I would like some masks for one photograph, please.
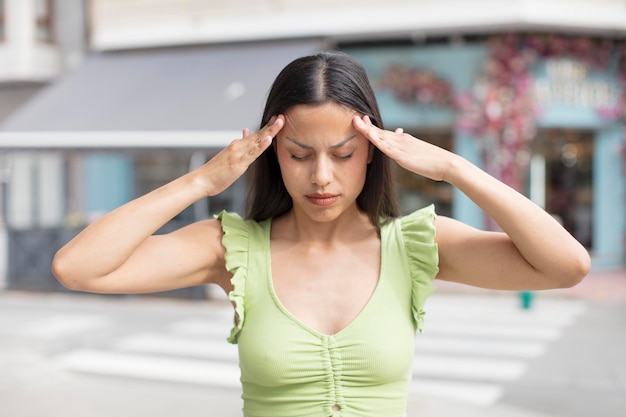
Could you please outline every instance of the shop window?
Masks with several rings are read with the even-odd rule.
[[[207,161],[210,155],[203,151],[197,151],[185,149],[173,149],[171,150],[145,150],[133,152],[135,164],[135,188],[137,196],[145,194],[183,175]],[[240,203],[243,199],[241,193],[245,193],[237,183],[218,195],[200,201],[177,215],[161,232],[169,231],[187,224],[206,218],[223,210],[236,211],[240,212],[242,208]]]
[[[1,42],[5,40],[6,32],[5,15],[6,17],[5,6],[5,2],[4,0],[0,0],[0,42]]]
[[[89,152],[73,151],[67,154],[65,166],[65,225],[70,228],[80,228],[104,213],[94,211],[92,206],[114,207],[128,200],[145,194],[181,176],[206,162],[211,155],[205,151],[186,149],[117,149],[117,150]],[[177,229],[198,220],[206,219],[223,210],[234,211],[243,214],[243,203],[245,199],[244,181],[238,181],[225,191],[216,196],[201,200],[178,214],[158,232],[163,233]],[[105,173],[103,178],[103,166],[107,168],[113,166],[115,178],[111,178]],[[102,182],[111,188],[106,193],[102,192],[102,187],[94,187],[86,184],[97,184]],[[130,161],[130,169],[125,171],[125,161]],[[90,195],[88,190],[96,188],[95,194]],[[119,195],[123,195],[126,200],[119,202]],[[120,163],[119,167],[115,167],[115,163]],[[127,189],[129,196],[124,195]]]
[[[12,230],[24,230],[36,228],[52,228],[57,227],[63,223],[65,205],[64,172],[64,160],[62,155],[54,152],[24,152],[21,151],[3,155],[2,167],[5,175],[1,199],[5,199],[2,209],[2,215]]]
[[[593,245],[592,237],[593,227],[592,215],[593,205],[593,190],[592,186],[594,142],[592,131],[571,129],[549,129],[541,131],[532,147],[532,155],[529,179],[529,194],[552,215],[582,244],[590,250]]]
[[[53,43],[54,39],[53,30],[53,0],[36,0],[35,3],[36,41],[47,43]]]
[[[190,151],[180,150],[147,150],[133,152],[135,164],[135,188],[137,197],[154,190],[159,187],[184,174],[189,170]],[[166,232],[193,222],[193,210],[188,208],[172,219],[162,232]]]
[[[80,228],[98,218],[107,211],[131,199],[147,193],[185,173],[189,167],[189,151],[167,150],[146,150],[117,149],[113,150],[87,151],[76,150],[68,152],[66,159],[65,196],[67,209],[66,216],[66,226],[71,229]],[[191,210],[187,210],[177,216],[168,227],[169,229],[191,223],[193,219]]]
[[[430,204],[434,204],[438,215],[452,216],[453,191],[452,186],[446,182],[430,180],[399,167],[397,167],[396,173],[396,177],[402,213],[409,213]],[[452,150],[452,133],[448,131],[423,131],[407,131],[407,133],[427,141],[448,150]]]

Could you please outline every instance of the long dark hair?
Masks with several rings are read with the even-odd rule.
[[[343,105],[369,117],[375,126],[384,128],[376,99],[364,68],[354,57],[342,52],[332,51],[299,58],[290,63],[279,73],[270,90],[260,125],[264,126],[273,115],[286,113],[291,107],[301,104],[313,105],[333,102]],[[284,214],[292,208],[293,202],[284,185],[274,147],[270,146],[252,165],[250,171],[250,189],[246,217],[258,221]],[[365,184],[356,201],[359,208],[367,214],[373,224],[379,226],[382,221],[398,216],[399,212],[395,184],[392,171],[391,160],[374,146],[373,157],[367,168]]]

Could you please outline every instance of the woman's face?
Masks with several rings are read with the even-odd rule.
[[[352,122],[353,117],[358,115],[354,110],[335,103],[330,102],[320,105],[298,105],[293,107],[285,114],[286,124],[276,137],[276,151],[284,183],[293,201],[294,209],[316,221],[331,221],[348,211],[357,209],[356,200],[365,183],[367,165],[371,160],[370,144],[368,140],[354,129]]]

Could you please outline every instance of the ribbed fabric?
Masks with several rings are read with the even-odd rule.
[[[224,212],[217,216],[224,231],[223,244],[226,249],[226,268],[233,273],[234,290],[228,296],[236,305],[237,321],[228,340],[232,343],[238,343],[245,417],[405,417],[416,330],[422,331],[424,301],[434,290],[433,279],[439,268],[433,221],[435,214],[433,205],[383,225],[381,232],[381,267],[378,285],[366,306],[350,324],[334,335],[320,334],[293,315],[283,306],[275,293],[271,277],[270,238],[271,221],[258,222],[242,220],[238,215]]]

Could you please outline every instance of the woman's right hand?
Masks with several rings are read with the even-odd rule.
[[[224,264],[224,249],[221,243],[222,232],[220,223],[212,219],[202,220],[167,234],[154,234],[158,229],[183,210],[200,199],[222,192],[243,175],[253,161],[270,146],[272,139],[285,124],[284,116],[280,115],[272,118],[268,124],[253,134],[244,128],[242,138],[236,140],[201,167],[115,209],[88,226],[57,252],[52,266],[55,276],[68,288],[85,291],[107,293],[134,293],[163,291],[208,283],[218,283],[227,289],[230,283]]]
[[[250,165],[271,145],[273,139],[286,123],[283,114],[271,118],[269,122],[258,131],[253,133],[248,129],[243,129],[243,137],[233,141],[204,165],[197,170],[196,183],[205,190],[206,196],[213,196],[219,194],[225,190],[244,174]]]

